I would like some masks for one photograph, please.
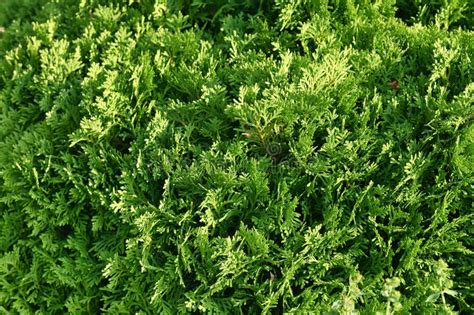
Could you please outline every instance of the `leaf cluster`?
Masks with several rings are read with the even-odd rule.
[[[0,3],[0,20],[6,31],[0,34],[0,312],[16,314],[70,313],[153,314],[199,313],[220,314],[351,314],[470,313],[474,304],[473,280],[474,124],[473,20],[470,1],[403,1],[379,0],[311,1],[96,0],[13,0]]]

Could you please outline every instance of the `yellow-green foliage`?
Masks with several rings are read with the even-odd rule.
[[[0,313],[13,314],[283,314],[466,314],[474,312],[473,276],[474,110],[474,45],[472,1],[316,0],[209,0],[3,0],[0,4],[0,144]]]

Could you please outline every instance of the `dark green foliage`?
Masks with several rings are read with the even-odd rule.
[[[281,1],[198,1],[7,0],[0,4],[0,92],[0,313],[15,314],[169,314],[184,313],[235,314],[383,314],[448,314],[473,312],[474,184],[474,41],[471,1],[317,1],[303,0]]]

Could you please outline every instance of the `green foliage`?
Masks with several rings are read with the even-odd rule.
[[[385,0],[309,1],[98,0],[8,0],[0,3],[0,128],[0,312],[10,314],[130,314],[208,313],[213,314],[449,314],[473,312],[474,184],[474,74],[472,64],[474,54],[473,9],[470,1],[399,1]]]

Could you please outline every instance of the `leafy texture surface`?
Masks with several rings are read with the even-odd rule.
[[[473,5],[471,1],[315,0],[264,1],[144,0],[116,1],[94,0],[7,0],[0,3],[0,245],[0,313],[15,314],[194,314],[433,314],[472,313],[474,303],[473,281],[474,105],[474,62]]]

